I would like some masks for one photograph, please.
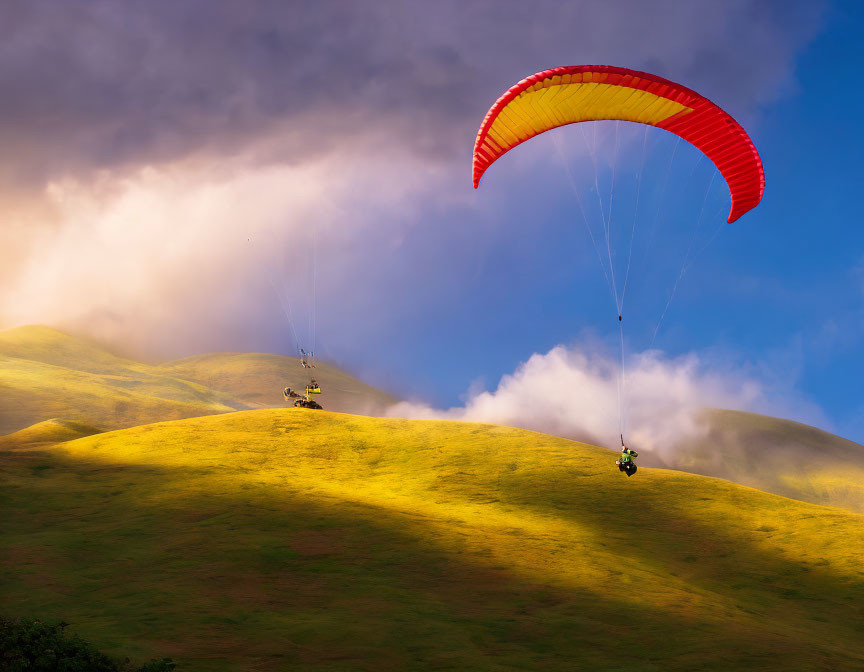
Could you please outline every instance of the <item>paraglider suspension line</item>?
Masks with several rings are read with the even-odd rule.
[[[637,180],[636,194],[633,219],[629,244],[628,257],[623,288],[621,297],[619,315],[619,322],[621,319],[620,311],[623,311],[624,302],[626,295],[631,267],[634,242],[638,218],[639,203],[641,190],[642,178],[644,170],[648,126],[645,126],[643,132],[643,138],[640,165]]]
[[[702,222],[707,200],[718,171],[713,172],[704,196],[698,219],[683,259],[680,271],[674,283],[668,299],[662,312],[654,331],[651,341],[651,347],[653,347],[655,341],[661,325],[675,296],[679,284],[688,269],[691,251]],[[702,248],[700,252],[706,248]]]
[[[581,215],[602,271],[611,296],[614,300],[615,296],[612,284],[601,255],[599,247],[586,213],[580,192],[570,166],[564,155],[558,135],[554,135],[555,144],[562,162],[565,168],[570,183],[577,201]]]
[[[620,356],[619,369],[618,396],[619,414],[619,430],[622,436],[622,446],[623,444],[623,432],[626,428],[624,412],[624,404],[623,399],[625,387],[625,364],[624,343],[623,324],[622,317],[619,313],[618,325],[619,329]]]

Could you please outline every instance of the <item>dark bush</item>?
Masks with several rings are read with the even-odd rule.
[[[132,669],[126,664],[119,665],[87,642],[76,635],[69,637],[64,632],[68,624],[64,622],[46,623],[36,619],[9,619],[0,617],[0,671],[5,672],[123,672]],[[175,669],[175,664],[168,658],[158,661],[152,661],[139,668],[136,672],[169,672]]]

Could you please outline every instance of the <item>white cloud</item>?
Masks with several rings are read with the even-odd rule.
[[[340,157],[333,153],[298,164],[255,165],[237,159],[212,166],[188,162],[147,168],[119,177],[105,173],[95,182],[67,179],[50,183],[45,190],[52,225],[19,229],[18,245],[30,253],[17,258],[15,273],[4,281],[4,291],[0,293],[0,324],[48,323],[121,343],[127,350],[150,353],[170,352],[177,342],[208,343],[206,333],[266,315],[282,325],[277,298],[291,304],[309,290],[312,237],[319,236],[332,266],[320,283],[335,282],[351,269],[371,225],[384,230],[375,232],[398,247],[399,227],[410,221],[416,192],[430,180],[441,182],[434,166],[425,168],[409,156],[388,152],[373,153],[367,149]],[[386,208],[386,221],[374,217],[374,212]],[[363,209],[367,216],[356,218],[354,208]]]
[[[671,358],[656,350],[632,355],[627,359],[625,385],[620,399],[622,423],[619,423],[618,362],[595,346],[570,347],[558,346],[544,354],[534,354],[512,374],[503,376],[495,390],[473,393],[463,407],[438,410],[422,404],[403,402],[388,410],[388,415],[396,417],[455,419],[514,426],[586,441],[613,448],[619,446],[619,432],[623,431],[627,444],[642,450],[655,451],[661,458],[668,455],[681,440],[699,435],[704,430],[697,418],[699,410],[706,408],[736,409],[779,415],[793,414],[824,425],[824,419],[818,409],[795,397],[793,392],[780,393],[752,376],[746,367],[735,367],[695,353]]]

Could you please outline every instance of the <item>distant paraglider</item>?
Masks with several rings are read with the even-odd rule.
[[[299,349],[300,357],[300,362],[302,367],[308,369],[315,368],[314,352],[307,352],[302,348]]]
[[[321,394],[322,391],[319,383],[314,378],[306,385],[304,394],[300,394],[296,392],[289,387],[284,388],[283,393],[285,400],[289,402],[293,401],[293,406],[297,407],[321,410],[323,407],[313,399],[313,395]]]
[[[304,370],[312,374],[318,363],[315,353],[317,313],[316,278],[317,232],[316,227],[310,227],[312,234],[308,251],[308,275],[306,287],[300,289],[295,297],[291,296],[288,283],[282,278],[275,278],[268,272],[270,283],[281,305],[298,357],[298,362]],[[300,393],[287,386],[282,391],[284,400],[296,407],[315,409],[322,409],[321,405],[313,399],[313,395],[321,394],[322,390],[315,378],[310,376],[310,381],[305,387],[305,391]],[[302,337],[295,325],[294,315],[296,308],[292,310],[292,299],[306,296],[306,306],[308,314],[308,333]],[[301,285],[303,283],[291,283],[290,286]],[[311,347],[308,351],[301,344]],[[269,271],[265,262],[264,270]]]
[[[503,155],[520,144],[549,130],[580,122],[609,120],[639,123],[668,131],[698,148],[717,168],[729,187],[732,204],[726,221],[733,222],[758,205],[762,198],[765,184],[762,162],[752,141],[744,129],[726,112],[706,98],[679,84],[651,74],[613,66],[582,65],[560,67],[540,72],[520,81],[503,94],[488,111],[477,133],[473,156],[473,186],[477,188],[486,170]],[[623,306],[627,285],[626,276],[621,291],[616,284],[613,252],[610,245],[612,218],[610,194],[608,215],[600,210],[609,265],[597,255],[614,300],[620,343],[618,398],[622,454],[616,465],[630,477],[637,471],[633,459],[638,454],[624,445],[623,435],[626,427],[626,413],[622,398],[625,384]],[[625,256],[629,276],[633,239],[630,235],[630,254]],[[583,212],[592,242],[597,247],[592,228]],[[637,228],[638,189],[632,231]],[[678,280],[683,276],[688,261],[686,256]]]
[[[313,376],[305,387],[305,391],[301,394],[288,387],[283,388],[283,396],[286,402],[293,402],[293,406],[297,407],[313,409],[320,409],[324,408],[314,400],[313,395],[321,394],[322,390],[320,385]],[[313,351],[307,351],[298,347],[299,353],[299,363],[306,370],[310,370],[316,368],[316,362]]]

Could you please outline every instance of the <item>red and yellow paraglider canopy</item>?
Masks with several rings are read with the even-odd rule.
[[[482,176],[491,164],[510,149],[539,134],[560,126],[586,121],[619,120],[641,123],[664,129],[693,144],[713,162],[728,184],[732,202],[728,223],[734,221],[760,203],[764,190],[764,174],[761,160],[752,141],[742,127],[728,114],[708,99],[681,85],[651,74],[613,66],[583,65],[560,67],[538,73],[521,81],[501,96],[488,112],[478,132],[473,155],[473,184],[476,189]]]

